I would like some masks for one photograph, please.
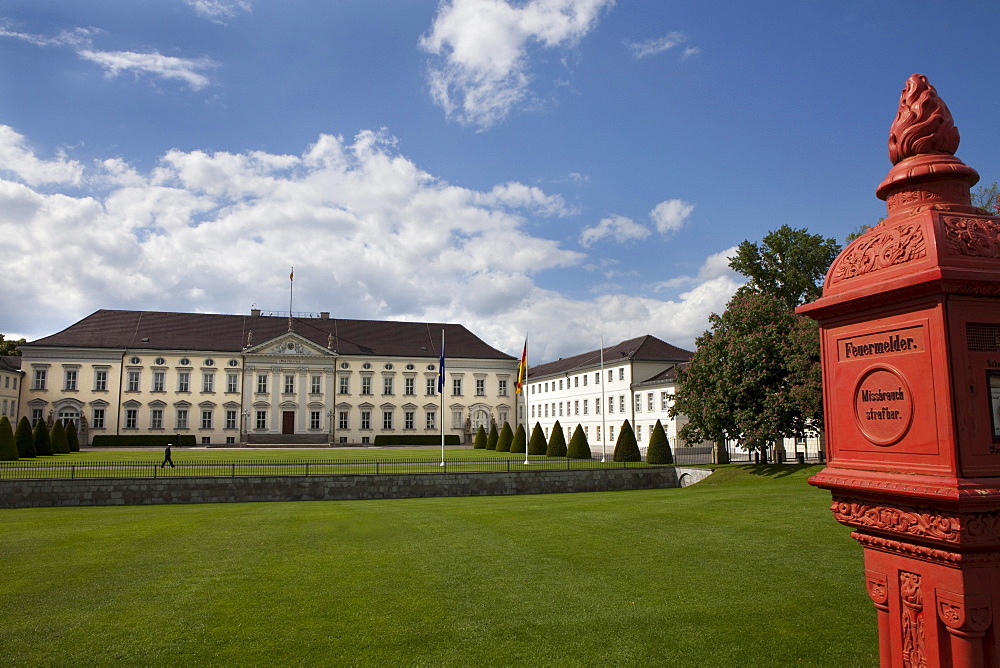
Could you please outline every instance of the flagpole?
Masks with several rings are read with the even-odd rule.
[[[601,340],[600,358],[601,368],[600,376],[602,412],[601,411],[602,419],[602,457],[601,462],[606,462],[606,439],[607,435],[605,419],[607,408],[605,397],[604,362],[603,350],[604,346],[603,334]]]
[[[529,418],[528,381],[527,346],[528,338],[526,333],[524,349],[522,360],[524,377],[521,386],[521,390],[524,395],[525,409],[525,422],[526,426],[525,431],[526,436],[525,451],[525,459],[524,464],[529,465],[528,443],[530,439],[528,423]]]
[[[445,331],[442,327],[442,339],[439,366],[439,379],[438,384],[440,401],[441,441],[441,462],[440,466],[445,466],[445,434],[444,425],[445,421],[444,408],[444,390],[445,350]]]
[[[288,318],[288,330],[292,332],[292,320],[293,298],[294,272],[294,267],[292,267],[289,277],[290,283],[289,313]]]

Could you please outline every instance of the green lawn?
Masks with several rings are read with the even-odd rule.
[[[804,480],[819,467],[729,466],[698,485],[678,490],[448,499],[0,510],[0,655],[5,665],[535,665],[874,666],[878,663],[875,611],[864,592],[861,550],[829,514],[829,494],[809,487]]]

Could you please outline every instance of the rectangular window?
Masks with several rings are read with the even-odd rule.
[[[595,414],[600,414],[601,412],[601,399],[599,398],[595,398]]]
[[[45,390],[46,386],[47,370],[43,369],[34,369],[32,390]]]
[[[531,418],[535,419],[535,411],[536,407],[535,405],[531,405]]]
[[[661,411],[667,411],[669,406],[668,401],[668,392],[664,391],[660,393]]]
[[[73,391],[77,390],[77,370],[65,370],[65,376],[64,391]]]
[[[107,371],[103,370],[95,370],[95,380],[94,391],[107,391]]]
[[[150,429],[163,429],[163,409],[159,408],[152,408],[150,415]]]
[[[17,389],[17,386],[18,380],[15,376],[12,380],[12,388],[10,389]]]
[[[411,377],[406,377],[404,380],[404,394],[408,396],[415,396],[415,378]]]
[[[268,374],[258,374],[257,379],[257,385],[256,392],[260,394],[266,394],[268,390]]]
[[[574,415],[579,415],[579,406],[580,402],[578,400],[574,401]]]
[[[383,421],[382,430],[393,430],[393,415],[392,411],[383,411]]]
[[[338,419],[338,429],[343,430],[349,430],[349,411],[340,411]]]
[[[188,429],[188,409],[177,409],[176,416],[176,427],[179,429]]]
[[[136,370],[131,370],[127,372],[127,380],[126,391],[131,392],[138,392],[139,388],[140,372]]]
[[[95,429],[104,429],[105,415],[105,408],[94,408],[92,415],[92,427]]]
[[[563,416],[563,402],[559,401],[561,402],[558,402],[558,414],[560,417]]]
[[[311,375],[311,383],[310,394],[321,394],[321,376],[317,375]]]
[[[283,394],[294,394],[294,384],[295,376],[292,374],[285,374],[284,379]]]
[[[255,428],[259,430],[264,430],[267,426],[267,410],[257,410],[255,414]]]
[[[548,382],[545,382],[543,385],[543,392],[547,392],[548,390]]]
[[[588,400],[584,398],[583,403],[583,415],[588,415]]]
[[[607,405],[607,412],[610,414],[615,412],[615,408],[614,397],[610,397],[608,402]]]
[[[477,378],[475,382],[476,386],[476,396],[485,396],[485,379],[479,379]]]
[[[425,417],[425,428],[428,430],[432,430],[436,428],[436,411],[427,411]]]
[[[350,376],[339,376],[339,394],[345,395],[349,393],[349,386]]]
[[[622,395],[619,398],[619,404],[620,412],[623,413],[625,412],[625,397],[626,396]]]
[[[227,373],[226,392],[229,393],[238,393],[238,374],[234,373]]]
[[[642,425],[636,425],[635,431],[636,435],[637,441],[641,441],[642,439]]]
[[[190,392],[190,372],[183,371],[178,373],[178,392]]]
[[[625,367],[621,367],[620,369],[619,367],[619,380],[624,380],[625,378]]]
[[[454,410],[452,413],[452,428],[462,428],[463,424],[462,425],[463,412],[460,410]]]
[[[165,372],[159,371],[153,372],[152,387],[152,392],[165,392]]]
[[[393,378],[390,376],[383,376],[383,395],[393,395]]]
[[[213,415],[213,410],[201,410],[201,429],[212,429]]]
[[[425,396],[435,396],[436,392],[436,386],[437,382],[436,378],[426,378],[426,387]]]
[[[453,396],[462,396],[462,380],[459,378],[453,378]]]
[[[363,410],[361,413],[361,430],[371,430],[371,411],[367,410]]]
[[[574,388],[579,387],[579,376],[575,376],[573,380],[574,382]]]
[[[227,409],[225,412],[225,429],[232,430],[237,428],[237,411],[234,409]]]
[[[203,383],[202,392],[209,393],[214,393],[214,373],[203,373]]]
[[[414,429],[415,419],[415,411],[404,411],[404,429],[410,430]]]
[[[7,414],[8,401],[7,399],[3,399],[2,407],[2,415],[6,416]]]
[[[371,395],[372,393],[371,385],[372,385],[372,376],[362,376],[361,381],[361,395]]]
[[[585,373],[582,378],[583,378],[583,386],[585,386],[586,388],[588,381],[588,377]]]
[[[600,376],[599,372],[595,372],[595,385],[601,384],[600,383]]]
[[[612,382],[613,380],[613,370],[608,369],[608,382]]]
[[[505,411],[502,410],[498,411],[499,420],[500,424],[505,424],[508,420],[508,413]]]
[[[614,441],[614,426],[609,426],[608,429],[608,440],[610,441]]]
[[[39,421],[43,419],[43,409],[37,408],[31,408],[31,424],[33,429]]]
[[[129,408],[125,410],[125,418],[124,429],[137,429],[137,418],[138,410],[133,408]]]
[[[595,428],[596,435],[595,440],[599,442],[601,439],[601,428],[598,424]]]
[[[654,412],[654,394],[651,392],[647,394],[647,408],[649,412]]]
[[[550,404],[546,403],[544,405],[544,417],[548,417],[549,413],[549,405]]]
[[[558,382],[558,388],[560,391],[563,390],[563,381],[561,378]]]
[[[635,398],[635,412],[642,412],[642,399],[641,394],[637,393],[634,398]]]
[[[310,430],[319,430],[321,427],[321,415],[320,411],[310,411]]]
[[[508,383],[507,379],[498,379],[498,394],[501,396],[507,396],[508,390],[507,392]]]

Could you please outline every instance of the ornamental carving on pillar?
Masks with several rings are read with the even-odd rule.
[[[870,570],[866,570],[866,589],[869,596],[878,609],[888,610],[888,587],[887,576],[882,573]]]
[[[831,282],[837,282],[925,257],[927,253],[926,243],[921,226],[915,222],[894,226],[880,226],[862,236],[837,260]]]
[[[891,127],[888,143],[890,160],[895,165],[907,158],[923,154],[941,154],[954,155],[958,148],[960,140],[960,135],[947,106],[924,75],[914,74],[907,81],[901,96],[897,115]]]
[[[992,622],[992,618],[989,597],[982,594],[971,594],[963,595],[938,589],[936,591],[938,615],[941,620],[949,629],[970,635],[980,635],[988,629]]]
[[[993,220],[961,217],[945,216],[942,220],[949,251],[954,254],[978,257],[995,258],[1000,258],[1000,231]]]
[[[919,668],[927,666],[924,630],[923,599],[921,588],[921,575],[900,570],[900,588],[902,604],[903,665],[909,668]]]
[[[861,528],[869,528],[950,542],[959,542],[961,535],[961,526],[957,517],[949,517],[934,513],[896,507],[871,505],[860,502],[836,499],[830,508],[838,522]]]

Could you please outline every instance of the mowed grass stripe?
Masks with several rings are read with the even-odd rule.
[[[875,613],[863,589],[861,550],[828,513],[829,495],[804,483],[815,467],[725,467],[703,483],[681,490],[450,499],[0,510],[0,557],[7,573],[0,583],[0,653],[10,665],[110,664],[174,665],[333,664],[376,665],[760,665],[877,666]]]

